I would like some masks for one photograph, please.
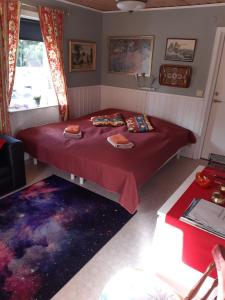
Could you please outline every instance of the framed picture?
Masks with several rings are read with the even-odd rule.
[[[150,76],[151,70],[154,41],[154,36],[139,36],[137,37],[109,37],[109,46],[108,71],[112,73],[132,75],[137,74],[143,74],[146,76]]]
[[[71,40],[69,42],[69,70],[70,72],[77,71],[91,71],[96,70],[96,43],[92,42],[87,42]]]
[[[166,60],[176,61],[191,62],[193,61],[194,57],[195,50],[196,44],[196,39],[194,39],[168,38],[167,41],[165,57]]]
[[[179,65],[161,65],[160,67],[159,80],[160,85],[165,85],[170,86],[183,88],[187,88],[190,86],[192,70],[191,66]]]

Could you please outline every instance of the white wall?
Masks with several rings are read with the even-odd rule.
[[[10,112],[10,120],[12,129],[12,133],[15,135],[19,130],[35,126],[42,125],[49,123],[59,122],[59,114],[57,105],[50,107],[40,108],[20,111]],[[85,87],[69,88],[68,91],[69,98],[70,116],[72,118],[78,117],[98,110],[100,109],[100,102],[101,90],[100,86],[89,86]]]
[[[73,118],[81,116],[96,111],[100,109],[101,97],[101,88],[98,84],[97,86],[92,86],[69,88],[68,91],[69,96],[69,100],[70,118]]]
[[[198,158],[200,138],[202,131],[206,102],[204,98],[186,96],[152,92],[142,90],[138,90],[107,86],[101,86],[101,109],[112,107],[128,110],[139,112],[143,112],[169,121],[189,129],[194,133],[197,139],[197,143],[188,147],[183,154],[186,156],[193,158]]]
[[[143,112],[172,122],[189,129],[194,133],[197,139],[197,143],[188,147],[183,154],[186,156],[193,158],[199,158],[200,137],[202,132],[206,102],[204,98],[193,97],[152,92],[146,91],[107,86],[86,86],[88,87],[70,88],[68,91],[69,97],[70,117],[73,118],[106,108],[117,108],[139,112]],[[59,121],[58,107],[49,107],[47,108],[43,108],[18,112],[10,113],[10,117],[13,133],[15,133],[22,129],[30,127]]]
[[[12,130],[12,134],[15,135],[19,130],[24,129],[30,127],[41,125],[49,123],[58,122],[59,120],[58,106],[53,106],[51,107],[39,108],[20,111],[10,112],[10,121]]]

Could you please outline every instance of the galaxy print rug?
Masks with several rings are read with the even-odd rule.
[[[96,253],[103,246],[125,225],[132,216],[118,204],[112,201],[67,181],[56,176],[52,176],[11,195],[0,199],[0,300],[48,300],[58,292]]]

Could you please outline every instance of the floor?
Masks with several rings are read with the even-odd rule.
[[[117,271],[127,267],[132,267],[144,269],[151,268],[151,250],[158,209],[179,186],[190,173],[200,164],[206,164],[205,161],[195,160],[184,158],[178,159],[174,158],[156,174],[141,188],[140,192],[141,202],[137,213],[83,268],[54,296],[53,300],[98,300],[104,286]],[[33,165],[32,161],[28,161],[26,165],[28,185],[52,174],[56,174],[70,180],[70,175],[56,169],[40,163],[36,166]],[[117,195],[114,195],[93,184],[85,182],[84,186],[105,196],[113,200],[117,200]],[[74,182],[78,183],[77,178]]]

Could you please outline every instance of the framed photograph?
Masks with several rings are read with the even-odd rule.
[[[174,87],[187,88],[190,86],[192,70],[191,66],[181,65],[161,65],[160,67],[159,80],[160,85],[172,86]]]
[[[153,51],[154,41],[154,36],[139,36],[137,37],[109,37],[109,42],[108,40],[109,46],[108,70],[110,73],[125,74],[130,75],[143,74],[146,76],[150,76],[151,71]]]
[[[69,42],[69,70],[70,72],[77,71],[91,71],[96,70],[96,43],[92,42],[87,42],[71,40]]]
[[[168,38],[167,41],[165,57],[166,60],[176,61],[191,62],[193,61],[194,57],[195,50],[196,44],[196,39],[190,39],[172,38]]]

